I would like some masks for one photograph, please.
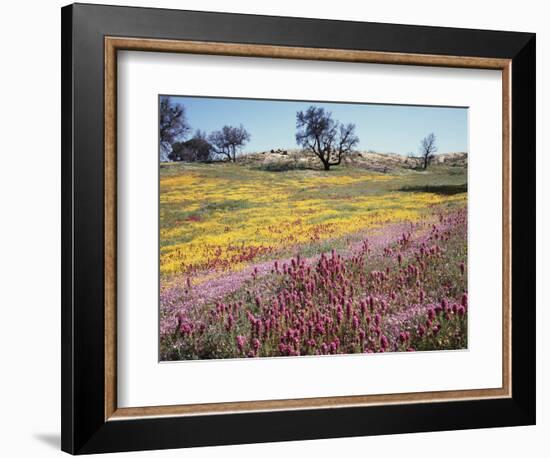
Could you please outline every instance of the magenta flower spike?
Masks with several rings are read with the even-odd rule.
[[[352,320],[352,324],[354,329],[358,329],[359,325],[359,320],[357,316],[355,315],[354,315]]]
[[[239,334],[236,338],[236,342],[238,350],[241,352],[243,352],[245,344],[246,344],[246,339],[244,336],[240,335]]]
[[[257,352],[260,346],[260,342],[258,338],[253,338],[252,341],[252,346],[255,352]]]
[[[389,344],[389,342],[386,336],[385,335],[381,335],[380,338],[380,345],[383,350],[385,350],[388,348]]]
[[[425,335],[426,329],[423,324],[419,324],[417,328],[417,333],[420,338],[421,338]]]

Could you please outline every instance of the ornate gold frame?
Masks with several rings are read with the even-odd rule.
[[[281,410],[328,408],[374,405],[468,400],[512,397],[511,346],[512,342],[511,329],[511,59],[505,59],[375,52],[366,51],[202,42],[111,37],[105,37],[105,119],[105,196],[104,200],[105,226],[105,420],[135,419],[144,417],[218,414]],[[116,218],[117,198],[116,146],[117,50],[122,50],[274,58],[412,65],[491,69],[502,71],[502,134],[503,236],[502,345],[502,388],[393,394],[313,398],[163,406],[147,406],[131,408],[117,408],[116,284],[117,234]]]

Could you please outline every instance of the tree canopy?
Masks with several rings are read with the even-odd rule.
[[[170,97],[163,96],[160,101],[159,114],[159,128],[160,142],[168,142],[170,145],[179,140],[182,140],[190,134],[191,128],[188,123],[184,105],[173,101]]]
[[[436,143],[436,137],[434,133],[430,133],[430,134],[423,138],[420,145],[420,151],[422,162],[422,169],[426,170],[434,155],[434,154],[438,149]]]
[[[230,161],[236,162],[237,152],[249,141],[251,136],[247,130],[241,125],[237,127],[226,125],[220,130],[212,132],[208,138],[209,141],[212,145],[215,153],[223,156]]]
[[[172,161],[205,162],[211,160],[211,154],[213,150],[213,146],[208,141],[204,132],[197,130],[192,138],[184,142],[177,142],[172,145],[172,151],[169,157]]]
[[[355,146],[359,143],[359,139],[355,133],[355,125],[351,123],[345,125],[337,121],[332,118],[332,113],[321,107],[310,106],[306,111],[298,111],[296,117],[296,141],[298,145],[316,155],[321,161],[326,171],[330,170],[330,167],[340,164],[344,155],[352,151]]]

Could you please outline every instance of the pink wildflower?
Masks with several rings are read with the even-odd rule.
[[[238,350],[241,352],[243,352],[244,347],[246,343],[246,339],[244,336],[240,335],[239,334],[236,338],[236,342]]]

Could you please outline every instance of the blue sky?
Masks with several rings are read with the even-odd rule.
[[[251,135],[251,141],[244,147],[243,152],[254,152],[280,148],[284,149],[297,148],[295,141],[296,124],[296,111],[307,109],[311,105],[320,106],[332,112],[334,119],[346,124],[350,122],[356,124],[356,133],[360,141],[357,149],[404,154],[417,153],[421,139],[432,132],[437,136],[438,153],[455,152],[466,152],[468,143],[467,108],[341,103],[306,101],[287,101],[171,96],[173,100],[183,104],[186,109],[187,118],[193,130],[200,129],[209,133],[214,130],[218,130],[224,125],[243,125]]]

